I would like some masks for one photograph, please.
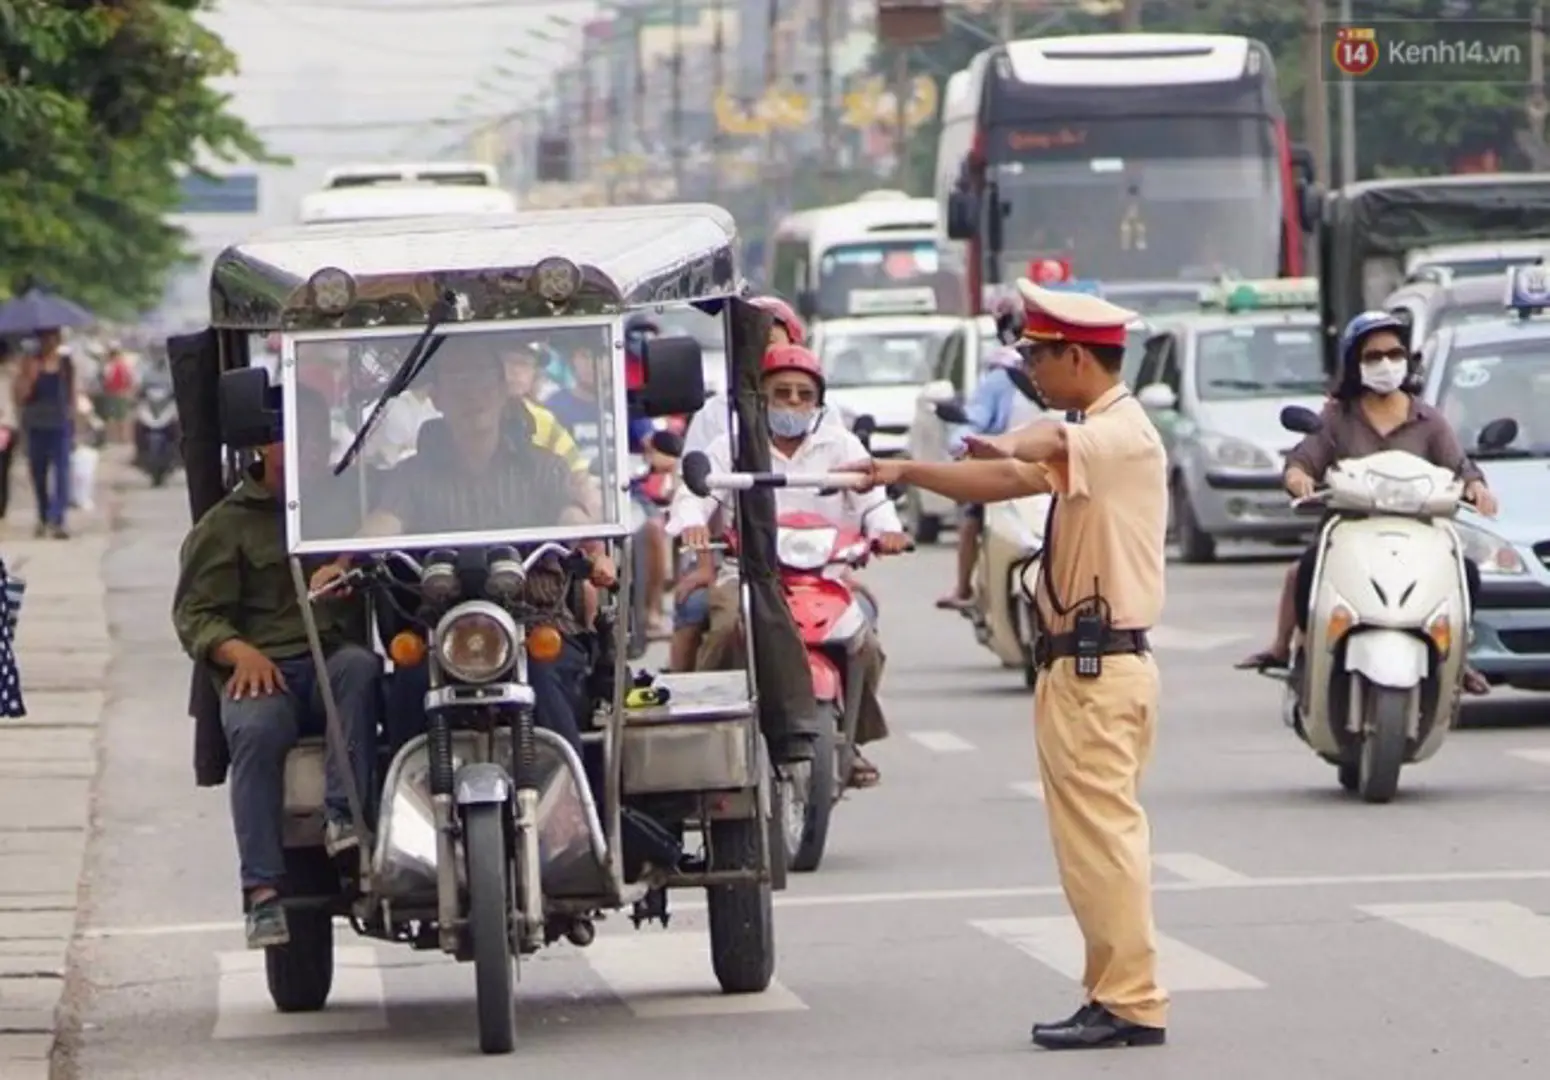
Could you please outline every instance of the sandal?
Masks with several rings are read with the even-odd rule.
[[[1469,694],[1477,696],[1483,696],[1490,693],[1490,684],[1480,672],[1470,667],[1466,667],[1463,676],[1462,683],[1464,691]]]
[[[858,753],[855,757],[850,770],[847,787],[859,789],[874,787],[880,782],[880,773],[878,769]]]
[[[943,610],[962,611],[971,608],[974,603],[973,597],[965,597],[954,594],[950,594],[940,598],[936,602],[936,608]]]
[[[1288,670],[1290,666],[1290,657],[1275,652],[1267,649],[1253,654],[1234,665],[1237,670],[1267,671],[1272,670]]]

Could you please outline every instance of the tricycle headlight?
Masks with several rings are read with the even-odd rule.
[[[496,605],[481,601],[473,601],[454,608],[442,619],[435,632],[437,659],[443,670],[457,680],[475,684],[492,682],[510,670],[516,658],[517,628],[511,616]]]

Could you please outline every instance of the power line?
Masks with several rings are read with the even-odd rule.
[[[312,11],[354,11],[384,14],[439,15],[448,12],[472,11],[553,9],[556,5],[555,0],[454,0],[450,2],[427,4],[419,0],[401,5],[375,4],[365,0],[354,2],[347,0],[267,0],[267,5],[274,7],[302,8]],[[575,6],[590,6],[578,1]]]

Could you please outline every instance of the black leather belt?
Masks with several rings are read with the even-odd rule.
[[[1077,656],[1076,635],[1071,633],[1040,636],[1036,641],[1034,651],[1035,665],[1041,668],[1047,668],[1057,659]],[[1110,630],[1099,648],[1102,655],[1140,654],[1151,652],[1146,630]]]

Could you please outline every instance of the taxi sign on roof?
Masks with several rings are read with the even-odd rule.
[[[1216,288],[1203,292],[1202,306],[1209,309],[1224,309],[1230,313],[1260,310],[1284,309],[1289,310],[1316,310],[1319,305],[1319,293],[1317,279],[1309,277],[1299,278],[1271,279],[1239,281],[1223,280]]]
[[[1512,267],[1508,272],[1505,303],[1507,308],[1515,312],[1522,318],[1527,318],[1550,307],[1550,274],[1544,266],[1537,263]]]

